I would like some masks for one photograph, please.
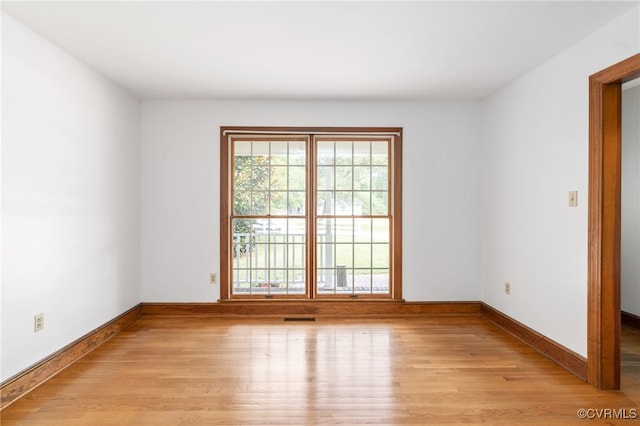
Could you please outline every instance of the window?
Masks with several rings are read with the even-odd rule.
[[[302,129],[298,128],[221,128],[221,135],[221,299],[270,298],[318,299],[323,298],[401,298],[401,128]]]

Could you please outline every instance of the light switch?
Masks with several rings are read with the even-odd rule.
[[[578,191],[569,191],[569,197],[568,195],[569,203],[569,207],[577,207],[578,203]]]

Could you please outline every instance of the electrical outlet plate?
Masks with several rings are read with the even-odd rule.
[[[504,291],[506,295],[510,295],[511,293],[511,283],[509,282],[505,282],[505,284]]]
[[[215,284],[217,281],[217,277],[216,273],[210,273],[210,284]]]
[[[44,313],[41,313],[34,316],[34,332],[38,332],[43,330],[44,328]]]

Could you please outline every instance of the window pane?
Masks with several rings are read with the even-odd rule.
[[[289,160],[288,164],[293,165],[306,165],[306,146],[305,142],[289,142]]]
[[[372,259],[371,244],[354,244],[354,268],[370,268],[372,265]]]
[[[369,165],[371,160],[370,146],[370,142],[366,141],[367,142],[356,142],[353,144],[354,158],[354,164],[361,165]]]
[[[287,211],[287,192],[281,191],[269,191],[270,199],[270,209],[269,214],[274,215],[286,215]]]
[[[353,164],[352,158],[353,160],[352,142],[335,142],[335,163],[339,165],[349,165]]]
[[[349,191],[340,191],[339,193],[337,190],[335,194],[336,198],[335,214],[340,215],[353,215],[353,193]]]
[[[235,141],[233,145],[234,156],[237,158],[240,157],[244,157],[250,159],[252,151],[252,142],[248,141]]]
[[[381,244],[372,244],[372,266],[375,268],[389,268],[389,245],[380,243]]]
[[[269,188],[271,174],[269,166],[254,166],[245,172],[248,172],[245,180],[247,189],[251,189],[255,191],[260,190],[268,190]],[[237,185],[236,186],[237,189],[241,189]]]
[[[251,192],[250,195],[251,199],[251,203],[250,214],[253,215],[263,216],[269,214],[269,192]]]
[[[271,164],[284,165],[288,165],[288,142],[271,142],[270,149],[270,154]]]
[[[269,293],[269,277],[268,270],[262,269],[255,269],[252,272],[251,290],[250,288],[251,293]]]
[[[335,164],[334,143],[332,142],[318,142],[317,149],[318,165],[331,165]]]
[[[371,142],[372,158],[372,163],[378,165],[384,165],[388,164],[388,153],[389,147],[387,142]]]
[[[390,273],[389,269],[373,269],[372,272],[372,289],[373,293],[388,293],[390,290]]]
[[[353,275],[349,269],[339,264],[336,268],[328,269],[318,269],[317,273],[318,289],[318,293],[323,294],[348,294],[352,292],[353,286]]]
[[[270,154],[270,142],[252,142],[252,154],[254,163],[259,164],[268,164],[268,158]]]
[[[284,292],[286,290],[287,268],[275,268],[270,271],[270,279],[272,292],[274,289],[278,289]]]
[[[249,189],[248,181],[250,180],[251,174],[251,157],[247,156],[239,156],[234,158],[234,187],[241,190],[244,189]]]
[[[289,167],[288,174],[288,190],[304,191],[306,188],[306,167]]]
[[[298,244],[289,244],[287,248],[287,264],[289,268],[299,269],[303,269],[306,265],[306,259],[305,246],[302,242]],[[301,236],[300,241],[304,242],[304,236]]]
[[[372,189],[379,190],[388,191],[388,167],[381,167],[377,166],[372,168]]]
[[[287,234],[289,237],[289,242],[293,243],[298,242],[301,237],[303,242],[306,231],[305,227],[306,225],[306,219],[288,219],[286,222],[286,226]]]
[[[334,190],[335,188],[334,180],[335,168],[332,166],[319,166],[317,170],[317,186],[318,190]]]
[[[375,218],[371,220],[372,238],[372,242],[389,242],[390,237],[389,232],[389,219],[385,218]]]
[[[371,190],[371,168],[367,166],[356,166],[353,171],[354,175],[354,190]]]
[[[293,191],[288,193],[288,215],[305,215],[305,193],[297,191],[295,192]]]
[[[353,218],[336,218],[334,222],[335,224],[335,232],[338,237],[338,241],[343,242],[347,241],[351,242],[353,233]]]
[[[335,260],[335,249],[334,244],[336,240],[336,234],[335,236],[336,229],[335,220],[327,218],[318,218],[316,226],[317,252],[317,262],[319,267],[328,268],[332,268]]]
[[[354,293],[371,293],[372,285],[372,280],[371,271],[368,269],[354,269]]]
[[[317,268],[316,280],[319,293],[335,293],[335,269]]]
[[[249,234],[251,231],[251,226],[252,220],[250,219],[235,219],[232,223],[233,232],[235,237],[235,234]]]
[[[343,167],[345,166],[339,166],[335,168],[335,179],[336,181],[335,186],[337,190],[351,190],[353,187],[353,177],[352,170],[353,170],[351,166]]]
[[[234,173],[232,194],[234,215],[253,215],[257,216],[276,215],[304,215],[306,202],[306,143],[302,141],[237,141],[234,146]]]
[[[335,245],[331,243],[319,243],[317,246],[317,264],[319,268],[330,268],[334,266],[335,260],[335,254],[334,256],[335,249]]]
[[[317,196],[317,215],[331,215],[335,213],[335,201],[334,197],[335,193],[333,192],[323,192],[319,192]]]
[[[251,294],[250,277],[243,272],[234,269],[232,273],[233,287],[233,294],[240,295],[247,295]]]
[[[305,269],[306,257],[306,248],[305,219],[233,219],[234,233],[233,237],[232,290],[233,294],[281,294],[304,293],[306,289]],[[247,222],[252,223],[247,230]],[[235,232],[241,229],[245,232]]]
[[[388,215],[388,193],[380,191],[373,191],[372,194],[372,198],[371,215]]]
[[[305,269],[296,269],[290,268],[287,272],[287,290],[288,294],[303,294],[306,292],[305,273]]]
[[[367,242],[367,243],[372,241],[371,230],[371,219],[365,218],[355,218],[354,221],[354,241],[357,242]]]
[[[246,191],[236,191],[234,195],[234,215],[249,215],[251,211],[251,193]]]
[[[284,166],[272,166],[270,170],[271,175],[270,175],[267,183],[271,184],[267,186],[262,189],[279,190],[288,190],[288,167]]]
[[[364,192],[360,191],[354,193],[354,215],[371,215],[371,192]]]
[[[340,265],[351,268],[353,265],[353,245],[351,244],[340,243],[335,245],[335,260],[336,266],[340,266]]]

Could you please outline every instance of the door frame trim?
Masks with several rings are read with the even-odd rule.
[[[589,79],[589,178],[588,231],[588,298],[587,381],[600,389],[620,389],[620,229],[621,207],[621,112],[622,84],[640,76],[640,53],[592,75]]]

